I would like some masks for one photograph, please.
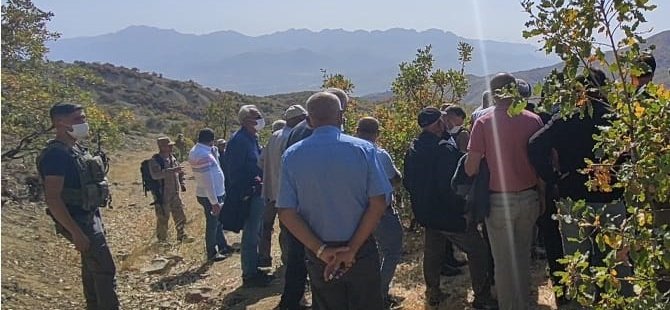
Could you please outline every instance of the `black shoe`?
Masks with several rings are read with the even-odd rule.
[[[570,304],[571,300],[568,299],[564,296],[559,296],[561,297],[556,297],[556,305],[558,306],[562,306]]]
[[[219,253],[226,255],[231,255],[235,253],[239,253],[240,251],[240,249],[237,249],[230,246],[227,246],[222,249],[219,250]]]
[[[217,262],[225,260],[228,256],[220,253],[216,253],[215,255],[208,258],[208,260]]]
[[[440,275],[448,277],[451,277],[456,276],[462,274],[462,272],[461,270],[457,268],[447,264],[443,264],[441,269],[440,271]]]
[[[291,306],[285,306],[281,304],[274,309],[277,310],[308,310],[312,309],[311,305],[300,305],[302,304]]]
[[[447,294],[446,294],[441,291],[430,291],[432,292],[426,291],[426,305],[432,309],[436,309],[440,306],[441,301],[447,297]]]
[[[270,258],[266,258],[268,259],[259,259],[258,263],[258,267],[263,268],[267,268],[272,267],[272,259]]]
[[[498,305],[496,300],[491,299],[487,299],[489,300],[483,301],[475,300],[472,304],[473,309],[490,310],[495,310],[499,309]]]
[[[401,305],[405,298],[402,297],[389,294],[390,295],[387,295],[385,299],[385,303],[386,309],[400,309]]]
[[[243,280],[243,287],[249,288],[256,287],[265,287],[269,286],[274,279],[274,276],[268,275],[260,272],[255,275],[256,276],[245,278]]]

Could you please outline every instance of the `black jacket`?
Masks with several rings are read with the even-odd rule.
[[[465,162],[467,159],[467,155],[461,157],[458,163],[458,167],[451,180],[451,186],[455,193],[466,200],[466,211],[469,215],[472,223],[482,223],[489,214],[490,208],[490,193],[489,189],[490,173],[486,159],[481,159],[478,175],[472,177],[468,176],[465,171]]]
[[[450,183],[462,153],[453,146],[445,142],[440,143],[441,138],[431,133],[423,132],[417,138],[413,140],[405,156],[403,185],[409,192],[413,212],[418,223],[428,228],[451,232],[464,232],[466,227],[465,210],[465,200],[452,191]]]
[[[606,115],[614,113],[611,106],[603,102],[593,100],[591,104],[594,112],[590,117],[587,112],[583,117],[577,113],[565,119],[561,118],[560,114],[555,114],[545,126],[531,137],[528,148],[530,162],[534,167],[540,177],[548,184],[557,184],[559,189],[559,195],[564,198],[568,197],[575,200],[584,199],[588,202],[599,203],[606,203],[621,198],[622,190],[614,188],[612,192],[590,192],[585,184],[588,180],[588,176],[578,171],[586,167],[584,159],[587,158],[595,161],[595,155],[593,149],[595,142],[592,136],[600,133],[599,126],[611,126],[611,118]],[[560,171],[554,171],[551,160],[551,149],[555,149],[558,154]]]

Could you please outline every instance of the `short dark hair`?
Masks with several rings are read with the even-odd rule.
[[[52,106],[49,111],[50,118],[53,120],[56,117],[69,115],[77,111],[83,110],[83,106],[73,103],[57,103]]]
[[[590,83],[593,83],[595,87],[600,87],[604,86],[607,82],[607,78],[606,74],[603,70],[596,68],[589,68],[588,71],[588,77],[590,81]]]
[[[364,117],[360,119],[359,120],[357,124],[357,131],[366,134],[375,134],[379,133],[379,129],[380,125],[378,120],[376,118],[370,117]]]
[[[448,115],[454,115],[461,118],[465,119],[466,118],[466,114],[464,110],[460,106],[456,105],[450,105],[443,111]]]
[[[215,140],[215,135],[214,131],[210,128],[204,128],[199,131],[198,136],[198,143],[202,143],[207,144],[205,143],[210,143]]]
[[[656,62],[655,58],[651,53],[645,52],[638,57],[638,65],[642,67],[644,73],[639,76],[644,77],[650,76],[654,74],[656,69]]]
[[[607,82],[607,78],[605,72],[600,69],[596,68],[586,68],[582,74],[577,75],[576,80],[583,85],[589,87],[596,87],[596,88],[604,86]]]

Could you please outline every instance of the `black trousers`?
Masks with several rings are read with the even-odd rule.
[[[554,285],[557,285],[560,278],[554,275],[554,272],[559,271],[564,271],[564,266],[557,261],[564,257],[563,247],[563,243],[559,227],[559,222],[551,218],[553,214],[557,214],[557,209],[555,200],[559,198],[551,194],[548,190],[545,196],[546,209],[544,213],[540,215],[536,223],[538,228],[540,237],[543,238],[546,254],[547,262],[550,272],[550,277]]]
[[[119,309],[119,303],[116,291],[116,278],[115,280],[116,268],[109,247],[107,246],[104,229],[100,215],[99,209],[88,214],[80,214],[72,216],[75,221],[85,235],[88,237],[90,244],[88,251],[81,253],[81,263],[82,281],[84,293],[88,310]],[[56,228],[59,233],[72,242],[72,238],[68,231],[63,228],[60,224],[56,223]]]
[[[492,265],[492,258],[488,244],[475,228],[469,228],[466,232],[457,233],[447,232],[426,228],[425,233],[423,268],[423,272],[426,285],[426,292],[428,296],[438,296],[440,293],[440,269],[445,257],[444,244],[448,240],[463,250],[468,256],[471,281],[476,301],[484,302],[491,299],[490,290],[493,278]]]
[[[280,302],[280,309],[299,309],[301,301],[304,295],[307,278],[307,271],[305,263],[305,250],[303,245],[294,235],[290,233],[288,229],[280,223],[280,238],[284,243],[286,253],[285,282],[283,291]]]
[[[326,282],[323,275],[325,264],[310,251],[306,251],[307,263],[307,268],[311,281],[313,305],[313,309],[318,310],[379,310],[384,309],[384,301],[381,290],[381,281],[379,255],[376,243],[373,239],[369,239],[358,251],[354,265],[340,278]],[[339,246],[346,245],[346,243],[328,243],[332,246]]]

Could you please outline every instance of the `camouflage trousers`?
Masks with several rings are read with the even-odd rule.
[[[183,203],[178,195],[164,197],[164,200],[162,204],[156,204],[155,209],[157,221],[156,230],[156,235],[159,242],[166,241],[168,236],[168,223],[171,214],[172,216],[177,234],[177,239],[180,240],[186,236],[184,230],[186,219],[183,209]]]

